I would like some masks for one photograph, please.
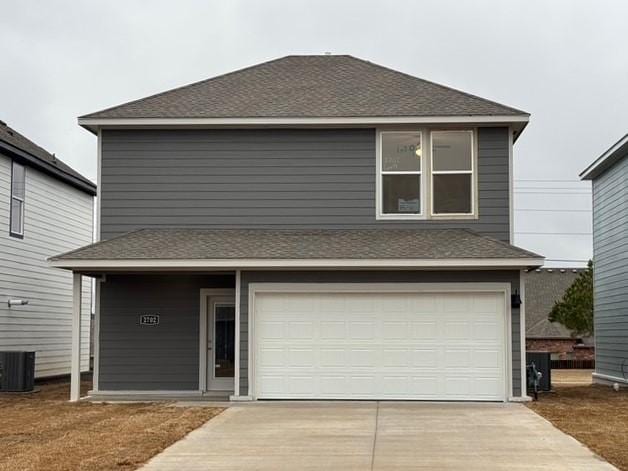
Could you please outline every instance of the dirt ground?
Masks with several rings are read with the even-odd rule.
[[[553,385],[590,385],[592,382],[592,376],[593,370],[583,369],[557,369],[551,371],[551,377]]]
[[[203,407],[173,407],[167,404],[93,404],[85,402],[73,404],[67,402],[69,395],[69,385],[64,383],[41,385],[41,392],[24,395],[0,394],[0,470],[21,470],[25,471],[44,470],[134,470],[157,453],[219,413],[223,409]],[[82,386],[86,391],[91,385],[86,381]]]
[[[624,389],[617,392],[607,386],[584,384],[570,384],[566,382],[562,384],[554,382],[554,391],[540,394],[538,402],[527,403],[530,408],[553,423],[558,428],[572,436],[587,446],[594,452],[613,464],[621,470],[628,471],[628,390]]]

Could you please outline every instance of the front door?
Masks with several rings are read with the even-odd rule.
[[[233,298],[225,297],[210,298],[208,305],[208,333],[207,337],[208,341],[207,350],[208,356],[207,389],[211,391],[233,391],[234,385],[235,353],[235,307]]]

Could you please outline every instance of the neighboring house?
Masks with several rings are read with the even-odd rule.
[[[551,360],[592,360],[594,356],[594,351],[592,339],[573,336],[567,328],[558,322],[550,322],[548,317],[555,303],[561,300],[567,290],[585,269],[565,268],[540,268],[526,272],[525,279],[526,349],[530,351],[551,352]]]
[[[93,205],[96,186],[51,154],[0,121],[0,351],[15,350],[36,351],[35,377],[46,377],[70,374],[73,276],[50,267],[46,260],[54,254],[93,242]],[[82,330],[88,334],[91,298],[90,283],[83,285]],[[89,350],[88,337],[83,339],[80,370],[89,370]]]
[[[626,135],[603,154],[581,173],[582,180],[592,180],[593,210],[593,250],[594,320],[596,356],[596,369],[593,375],[595,382],[628,384],[628,135]]]
[[[525,269],[542,265],[543,257],[512,246],[512,149],[529,118],[527,113],[349,56],[288,56],[81,117],[78,123],[99,137],[99,227],[101,242],[51,259],[52,266],[73,270],[77,285],[81,274],[97,277],[98,307],[96,314],[94,397],[175,397],[230,396],[234,400],[269,399],[343,399],[520,400],[525,397],[524,317],[517,301]],[[72,385],[72,400],[79,399],[77,375]]]

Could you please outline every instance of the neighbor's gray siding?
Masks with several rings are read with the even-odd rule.
[[[253,227],[276,228],[313,228],[434,227],[469,228],[505,241],[509,241],[508,128],[480,128],[478,140],[479,174],[479,219],[447,222],[425,221],[376,221],[375,216],[375,129],[171,130],[106,130],[102,132],[101,215],[101,237],[105,239],[139,228],[178,227],[218,228]]]
[[[188,275],[184,274],[160,275],[144,275],[108,275],[105,282],[100,284],[100,326],[99,391],[132,390],[199,390],[199,311],[200,289],[233,287],[233,276]],[[139,326],[140,314],[160,314],[159,326]]]
[[[596,372],[625,379],[628,372],[628,158],[625,158],[593,180],[593,235],[594,257],[594,312],[596,355]]]
[[[26,167],[24,219],[24,239],[9,236],[11,172],[11,158],[0,153],[0,350],[23,350],[36,351],[35,374],[37,378],[69,374],[71,359],[72,273],[50,267],[46,261],[48,257],[90,244],[93,240],[93,197],[86,193],[32,167]],[[81,371],[89,371],[90,337],[91,280],[84,277],[82,294]],[[8,298],[28,300],[28,305],[8,307],[7,302]]]
[[[520,290],[520,272],[516,271],[458,271],[454,272],[442,271],[431,272],[427,271],[322,271],[315,272],[305,271],[290,272],[274,271],[266,271],[250,272],[241,273],[240,317],[241,321],[240,337],[241,341],[240,358],[240,395],[248,395],[248,355],[249,351],[248,340],[248,305],[249,301],[248,290],[249,283],[263,282],[296,283],[300,282],[311,283],[354,283],[363,282],[374,283],[427,282],[431,283],[448,282],[456,283],[465,282],[510,282],[512,290]],[[511,333],[512,343],[511,351],[513,392],[514,396],[521,396],[521,371],[520,312],[519,308],[512,308],[512,329]]]

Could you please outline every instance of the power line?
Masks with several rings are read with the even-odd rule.
[[[592,235],[592,232],[515,232],[515,234],[526,235],[554,235],[575,236],[587,236]]]
[[[523,212],[564,212],[585,213],[589,213],[593,210],[589,209],[551,209],[531,208],[516,208],[513,210]]]
[[[514,181],[531,182],[548,182],[553,183],[560,182],[579,183],[588,184],[588,182],[586,181],[577,180],[569,179],[514,179]]]
[[[538,187],[522,186],[518,186],[520,187],[515,187],[516,189],[521,190],[540,190],[544,191],[549,190],[560,190],[579,191],[583,192],[586,191],[590,191],[585,189],[580,188],[568,187],[550,187],[552,188],[544,187]]]
[[[514,190],[514,193],[525,194],[530,194],[553,195],[571,195],[580,196],[578,195],[587,196],[591,196],[591,192],[589,191],[576,190],[570,191],[548,191],[551,189],[542,189],[538,189],[530,190],[527,189],[523,190]]]
[[[553,259],[548,258],[544,259],[547,261],[562,262],[582,262],[586,263],[590,260],[586,259]]]

